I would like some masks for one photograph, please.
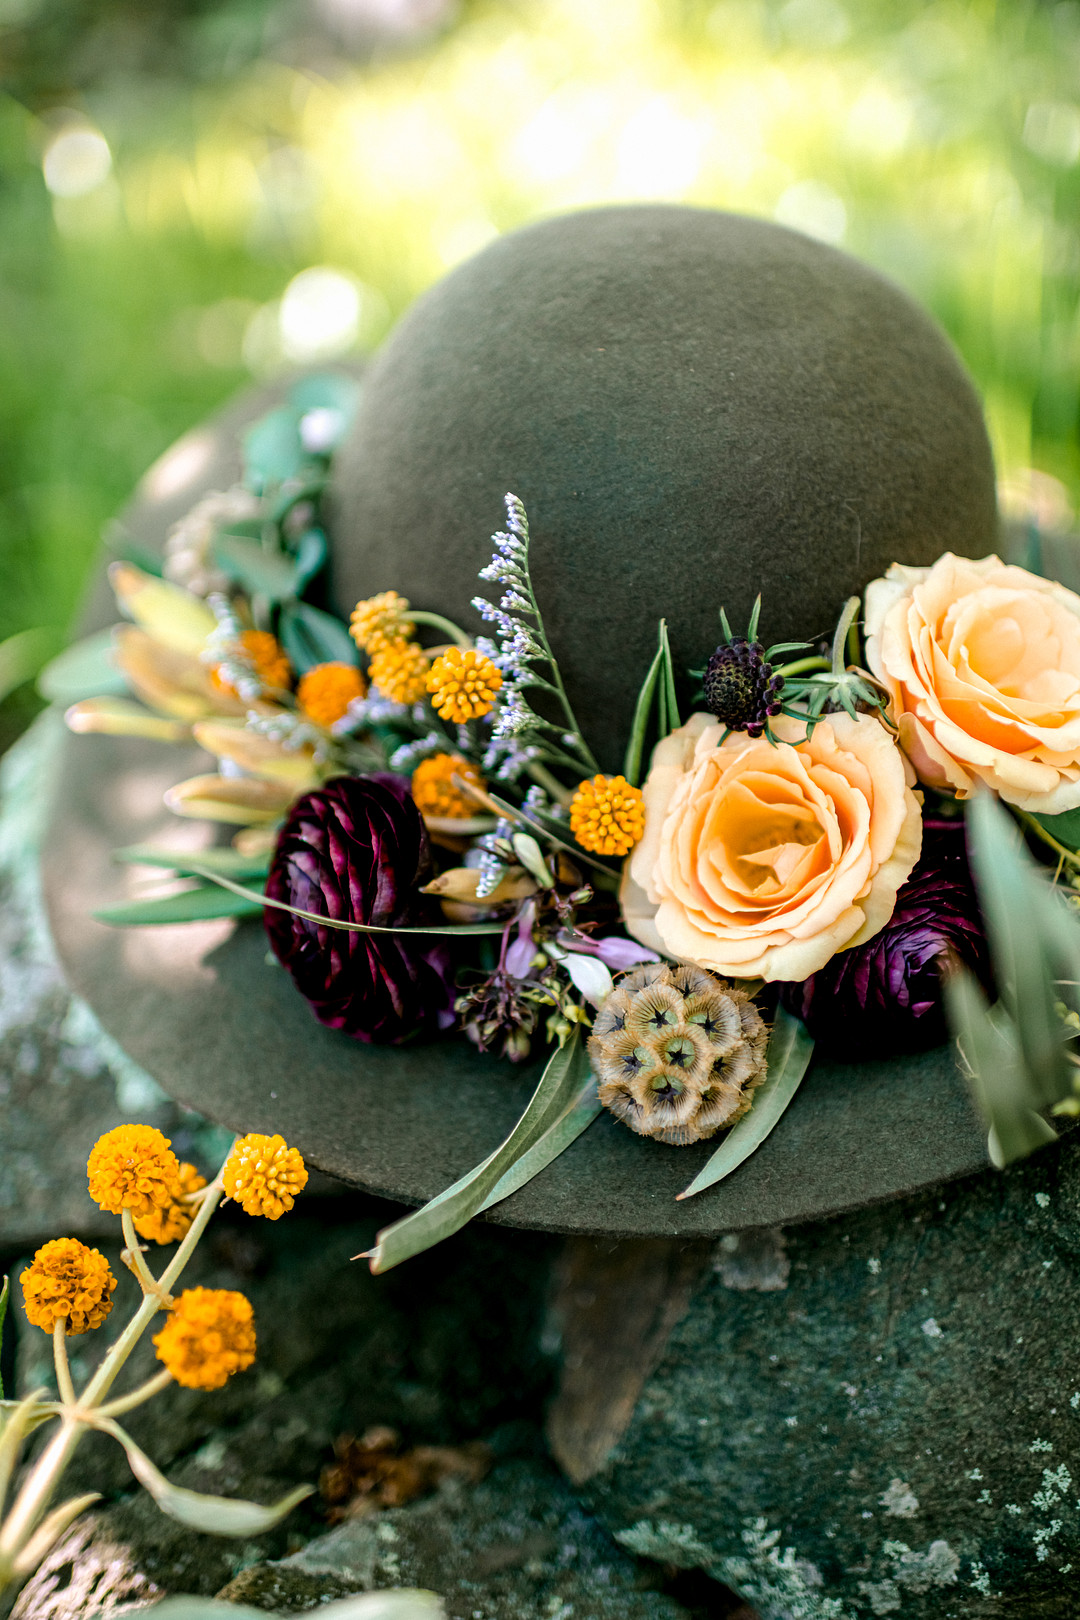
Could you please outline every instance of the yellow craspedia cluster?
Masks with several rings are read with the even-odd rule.
[[[404,639],[384,643],[372,654],[369,666],[370,681],[383,696],[394,702],[411,705],[421,701],[427,692],[429,668],[429,656],[418,644]]]
[[[372,655],[391,643],[411,640],[415,627],[409,616],[409,600],[392,589],[356,603],[350,619],[350,633],[360,649]]]
[[[288,658],[274,636],[268,632],[248,629],[240,635],[241,646],[253,665],[257,677],[264,687],[280,690],[289,689],[292,677],[292,667]],[[211,673],[211,682],[220,690],[229,694],[235,694],[235,688],[216,668]]]
[[[478,814],[476,803],[455,784],[454,778],[469,782],[481,790],[485,789],[484,779],[476,767],[459,755],[439,753],[421,762],[414,771],[411,780],[411,793],[422,815],[450,819],[466,819]]]
[[[621,775],[612,777],[598,775],[579,784],[570,805],[570,827],[582,849],[598,854],[619,857],[626,855],[642,837],[644,830],[644,805],[641,790],[633,786]]]
[[[150,1216],[171,1204],[180,1173],[180,1166],[168,1140],[159,1130],[146,1125],[130,1124],[117,1127],[102,1136],[91,1151],[87,1166],[90,1195],[101,1209],[118,1214],[127,1209],[137,1218]]]
[[[172,1189],[170,1202],[166,1205],[154,1208],[151,1214],[133,1219],[134,1228],[140,1237],[161,1244],[178,1242],[185,1236],[193,1221],[195,1208],[184,1201],[190,1195],[206,1186],[206,1180],[191,1163],[180,1163],[177,1179]]]
[[[23,1271],[21,1279],[26,1315],[31,1324],[51,1334],[58,1321],[65,1321],[67,1334],[81,1334],[100,1326],[112,1308],[111,1294],[118,1284],[104,1255],[75,1239],[63,1238],[48,1242],[36,1252],[30,1265]]]
[[[308,1175],[302,1155],[297,1149],[289,1149],[281,1135],[268,1136],[252,1133],[241,1137],[234,1145],[223,1168],[222,1177],[226,1196],[236,1201],[248,1214],[275,1220],[292,1208],[295,1198],[307,1183]]]
[[[255,1359],[256,1339],[252,1307],[246,1297],[236,1291],[198,1287],[184,1291],[175,1302],[163,1327],[153,1340],[157,1356],[178,1383],[187,1388],[210,1390],[222,1388],[233,1374],[249,1367]]]
[[[333,661],[318,665],[304,674],[298,685],[296,695],[300,708],[316,724],[328,728],[344,717],[351,703],[367,694],[367,684],[363,676],[355,666],[344,662]]]
[[[434,662],[427,679],[427,690],[432,696],[433,706],[444,720],[460,723],[489,714],[504,680],[492,660],[474,649],[451,647]]]

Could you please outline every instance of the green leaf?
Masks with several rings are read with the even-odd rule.
[[[382,1273],[451,1236],[480,1211],[505,1174],[557,1123],[580,1093],[589,1062],[577,1024],[567,1042],[553,1054],[526,1109],[508,1137],[482,1163],[420,1209],[378,1232],[376,1246],[367,1256],[373,1273]]]
[[[1061,844],[1072,850],[1080,850],[1080,808],[1056,816],[1033,814],[1032,818],[1036,821]]]
[[[371,934],[404,935],[474,936],[503,933],[505,923],[496,922],[429,927],[372,925],[346,921],[307,911],[273,899],[235,882],[223,873],[196,863],[193,859],[190,863],[192,875],[203,877],[239,898],[248,900],[260,911],[267,907],[284,911],[327,928]]]
[[[302,1501],[314,1493],[314,1486],[298,1486],[272,1505],[264,1506],[244,1500],[208,1495],[171,1484],[115,1420],[101,1418],[95,1424],[118,1440],[124,1447],[132,1472],[165,1514],[190,1529],[223,1537],[245,1538],[263,1534],[276,1526]]]
[[[36,675],[55,648],[60,638],[58,631],[50,627],[36,627],[18,632],[0,642],[0,701]]]
[[[951,1028],[963,1059],[972,1093],[988,1127],[988,1152],[992,1163],[999,1169],[1056,1139],[1056,1133],[1037,1111],[1042,1103],[1025,1067],[1015,1027],[1001,1004],[992,1010],[975,977],[963,967],[946,977],[944,983],[946,1007]]]
[[[295,564],[295,595],[299,596],[310,582],[325,566],[329,552],[327,537],[321,529],[313,528],[308,530],[302,535],[297,548]]]
[[[757,1089],[750,1111],[731,1128],[722,1144],[677,1199],[686,1200],[728,1176],[757,1149],[775,1127],[791,1102],[807,1071],[814,1049],[814,1041],[800,1021],[782,1007],[777,1007],[767,1052],[768,1071],[766,1078]]]
[[[244,435],[243,448],[246,481],[258,494],[269,485],[278,484],[299,474],[305,460],[299,430],[299,413],[294,407],[284,406],[273,411],[252,425]]]
[[[658,648],[640,689],[635,709],[630,736],[625,755],[623,773],[627,781],[634,786],[639,785],[645,740],[663,660],[662,631],[658,636]]]
[[[551,1163],[584,1132],[602,1110],[595,1079],[590,1075],[589,1080],[560,1117],[503,1175],[481,1205],[479,1212],[487,1210],[524,1186]]]
[[[261,913],[263,905],[254,894],[241,896],[209,885],[188,889],[172,896],[114,904],[94,911],[92,915],[100,922],[119,927],[180,924],[214,919],[253,916]]]
[[[9,1299],[9,1278],[5,1274],[0,1291],[0,1355],[2,1355],[3,1341],[3,1332]],[[0,1401],[4,1398],[3,1384],[2,1377],[0,1377]]]
[[[85,698],[128,694],[130,689],[124,675],[112,660],[112,629],[102,631],[76,642],[50,661],[39,673],[37,683],[39,691],[48,700],[66,707]]]
[[[169,850],[149,845],[132,845],[112,851],[112,858],[120,864],[146,865],[171,870],[184,875],[193,875],[193,866],[198,875],[209,870],[237,880],[266,876],[270,865],[269,853],[250,856],[228,847],[206,849],[197,852]]]
[[[674,668],[669,642],[666,620],[660,620],[660,634],[662,658],[662,680],[666,712],[666,728],[660,735],[666,735],[681,725],[676,695]]]
[[[287,601],[281,608],[278,626],[279,639],[295,669],[302,675],[319,663],[336,661],[354,664],[358,662],[357,648],[346,628],[339,619],[305,602]]]
[[[290,389],[288,399],[291,406],[302,415],[313,409],[324,408],[338,410],[348,419],[354,413],[360,392],[360,384],[354,379],[340,372],[316,373],[301,379]]]
[[[261,596],[273,603],[294,596],[297,590],[297,569],[294,560],[285,553],[267,550],[260,542],[233,533],[221,532],[214,538],[212,549],[214,559],[223,572],[250,594]]]
[[[319,1608],[318,1614],[326,1620],[446,1620],[446,1612],[442,1601],[436,1594],[418,1589],[399,1588],[363,1593],[335,1601]],[[175,1596],[164,1600],[147,1611],[157,1620],[265,1620],[266,1611],[211,1598]]]

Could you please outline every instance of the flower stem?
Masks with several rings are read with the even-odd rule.
[[[1064,862],[1075,870],[1080,871],[1080,854],[1070,850],[1051,835],[1033,815],[1011,806],[1017,818],[1027,830],[1057,854],[1060,862]]]
[[[441,630],[448,634],[456,645],[464,649],[471,649],[474,641],[462,629],[447,618],[437,613],[409,608],[408,618],[415,623],[428,625]]]
[[[67,1405],[74,1405],[76,1399],[66,1347],[66,1320],[60,1317],[53,1326],[53,1352],[58,1391],[61,1401]]]
[[[155,1295],[160,1303],[164,1303],[160,1285],[150,1270],[145,1260],[134,1225],[130,1209],[124,1208],[121,1213],[123,1232],[126,1246],[123,1257],[130,1270],[134,1273],[142,1288],[144,1295]]]
[[[98,1417],[114,1418],[141,1405],[172,1383],[172,1373],[165,1367],[128,1394],[94,1409]]]
[[[774,672],[784,678],[805,673],[829,670],[831,667],[830,660],[816,655],[803,658],[781,667]]]
[[[845,668],[846,643],[860,606],[860,597],[852,596],[846,602],[837,625],[832,646],[831,664],[833,675],[838,678],[843,675]]]
[[[539,761],[531,761],[527,767],[527,773],[537,784],[545,789],[551,797],[564,806],[568,806],[573,797],[573,791],[562,785]]]

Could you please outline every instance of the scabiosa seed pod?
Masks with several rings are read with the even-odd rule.
[[[763,734],[769,719],[781,712],[784,676],[775,674],[761,643],[740,636],[718,646],[708,661],[704,674],[704,704],[729,730],[743,732],[755,738]]]
[[[417,890],[432,874],[426,828],[404,780],[387,774],[337,779],[321,790],[304,795],[293,805],[278,842],[266,889],[268,898],[331,918],[386,927],[414,926],[438,920],[433,907]],[[325,927],[269,906],[264,917],[272,949],[312,1008],[317,1020],[362,1041],[391,1045],[449,1028],[454,1018],[451,961],[445,943],[436,936],[369,934]]]
[[[766,1075],[767,1030],[751,998],[705,970],[686,964],[675,967],[651,962],[622,977],[597,1014],[588,1047],[602,1103],[635,1132],[672,1145],[683,1145],[709,1137],[739,1119],[751,1106],[753,1091]]]
[[[892,917],[882,930],[864,945],[840,952],[803,983],[785,985],[780,996],[785,1006],[802,1019],[824,1052],[846,1061],[888,1057],[928,1049],[947,1041],[949,1033],[943,1001],[942,976],[950,964],[963,963],[990,990],[992,982],[990,954],[967,861],[964,828],[961,822],[924,822],[923,851],[907,883],[899,891]]]

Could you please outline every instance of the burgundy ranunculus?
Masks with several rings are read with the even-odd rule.
[[[991,979],[990,956],[967,860],[963,822],[926,822],[922,854],[907,883],[900,889],[891,919],[880,932],[863,945],[842,951],[803,983],[783,986],[781,1000],[790,1011],[802,1018],[824,1053],[846,1060],[886,1057],[928,1049],[949,1039],[938,964],[943,956],[963,963],[988,987]]]
[[[438,910],[416,891],[432,874],[428,834],[405,781],[389,774],[340,779],[297,800],[281,833],[266,888],[267,897],[326,917],[385,926],[419,925],[438,921]],[[393,1044],[448,1028],[454,1022],[451,959],[445,942],[436,936],[368,934],[324,927],[270,906],[264,914],[271,946],[320,1022],[365,1042]]]

